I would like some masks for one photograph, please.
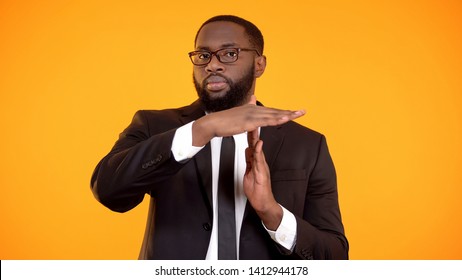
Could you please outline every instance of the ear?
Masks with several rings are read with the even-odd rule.
[[[264,72],[266,67],[266,56],[263,55],[258,57],[255,60],[255,77],[257,78],[261,76]]]

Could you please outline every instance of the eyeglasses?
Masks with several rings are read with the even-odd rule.
[[[259,52],[255,49],[241,48],[223,48],[213,52],[209,51],[193,51],[188,54],[190,58],[192,63],[197,66],[203,66],[209,64],[214,54],[216,56],[219,62],[226,64],[236,62],[241,51],[255,51],[259,57],[260,56]]]

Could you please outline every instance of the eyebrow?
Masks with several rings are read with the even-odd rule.
[[[235,43],[227,43],[220,45],[219,49],[224,48],[233,47],[237,47],[237,44]],[[196,50],[205,50],[210,51],[212,50],[208,47],[198,46],[197,45]]]

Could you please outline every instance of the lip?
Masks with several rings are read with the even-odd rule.
[[[215,82],[211,83],[207,83],[207,90],[214,92],[219,92],[227,88],[227,83],[225,82]]]
[[[227,83],[227,81],[224,77],[218,76],[211,76],[205,80],[206,85],[212,83]]]
[[[219,76],[211,76],[205,80],[205,85],[207,89],[208,90],[212,92],[219,92],[227,88],[228,84],[227,80],[223,77]]]

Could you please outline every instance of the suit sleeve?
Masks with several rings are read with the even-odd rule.
[[[91,188],[93,193],[97,200],[107,207],[114,211],[123,212],[130,210],[140,203],[143,199],[145,194],[150,192],[158,182],[165,180],[178,171],[183,165],[177,162],[172,155],[171,150],[172,141],[175,134],[176,128],[167,129],[163,132],[158,133],[151,135],[149,129],[149,125],[143,111],[138,111],[135,115],[130,125],[121,133],[119,138],[110,152],[97,165],[91,179]]]
[[[309,177],[308,188],[305,200],[305,205],[302,217],[296,215],[297,225],[297,231],[296,244],[293,253],[303,259],[348,259],[348,253],[349,247],[348,242],[345,236],[339,208],[336,175],[335,169],[330,155],[328,149],[325,137],[321,136],[320,142],[318,156],[314,167]]]

